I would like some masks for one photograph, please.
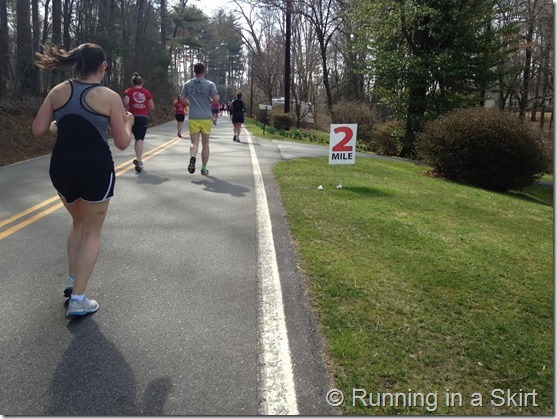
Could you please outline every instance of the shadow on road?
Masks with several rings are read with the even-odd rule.
[[[207,176],[204,180],[198,181],[192,181],[193,184],[204,186],[204,190],[211,192],[229,194],[235,197],[243,197],[249,192],[248,188],[242,186],[236,185],[218,178],[211,176]]]
[[[49,388],[50,402],[44,414],[52,416],[81,415],[93,416],[102,415],[162,415],[167,398],[173,385],[168,377],[155,379],[148,384],[142,402],[137,400],[137,386],[133,371],[115,345],[103,336],[93,316],[70,321],[67,327],[74,339],[63,355],[55,371]]]
[[[142,183],[155,185],[159,185],[170,180],[169,179],[168,177],[160,177],[156,175],[150,174],[147,172],[143,171],[140,173],[136,173],[137,177],[136,178],[138,182],[138,183]]]

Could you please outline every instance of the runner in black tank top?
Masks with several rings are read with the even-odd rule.
[[[125,110],[118,94],[101,84],[108,67],[104,50],[96,44],[86,43],[68,52],[45,44],[43,53],[38,53],[37,66],[47,69],[73,66],[77,79],[62,82],[51,89],[40,108],[32,125],[32,133],[39,138],[48,133],[57,134],[57,140],[51,157],[50,176],[64,206],[72,218],[71,229],[67,240],[68,274],[63,294],[68,298],[66,316],[81,316],[93,313],[100,307],[96,300],[86,298],[85,293],[99,254],[102,228],[114,188],[114,165],[107,139],[107,130],[110,125],[113,144],[122,151],[130,144],[133,115]]]
[[[87,103],[87,94],[90,90],[102,85],[97,83],[84,83],[74,80],[70,80],[71,89],[72,93],[67,103],[53,112],[57,122],[58,132],[57,140],[51,157],[50,174],[53,184],[59,193],[70,204],[80,198],[88,202],[102,202],[113,196],[114,184],[114,166],[111,152],[107,140],[107,131],[109,123],[109,118],[94,111]]]

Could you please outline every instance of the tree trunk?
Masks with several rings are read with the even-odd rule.
[[[62,7],[61,0],[52,0],[52,44],[57,46],[61,46],[61,42],[62,36],[61,38],[62,28]]]
[[[162,48],[166,50],[167,25],[167,7],[166,0],[161,0],[160,3],[160,22],[161,40],[161,44]]]
[[[49,20],[49,8],[50,0],[46,0],[44,4],[43,13],[44,17],[43,24],[43,31],[40,43],[45,44],[48,37],[48,31],[50,18]]]
[[[401,157],[412,157],[415,150],[415,141],[417,133],[421,130],[421,122],[425,114],[426,106],[426,100],[427,88],[421,84],[419,80],[415,80],[412,84],[409,90],[406,125],[406,131],[405,136],[400,154]]]
[[[21,98],[29,96],[32,91],[32,71],[34,64],[33,58],[32,37],[30,9],[30,4],[29,0],[17,0],[16,7],[16,25],[17,23],[16,54],[17,78],[16,98]]]
[[[71,48],[71,43],[70,28],[72,17],[72,8],[73,0],[64,0],[63,9],[63,17],[64,15],[63,24],[63,44],[65,49],[69,51]]]
[[[126,52],[132,49],[132,30],[130,21],[127,17],[131,12],[125,0],[120,0],[120,11],[119,22],[122,32],[122,46]],[[131,61],[133,57],[126,56],[122,64],[122,81],[124,85],[128,84],[131,78],[132,72],[133,74],[132,68],[135,64]]]
[[[421,61],[415,75],[409,77],[409,90],[406,125],[406,131],[402,149],[400,155],[402,157],[413,157],[415,150],[415,143],[416,135],[420,132],[422,123],[426,110],[427,86],[422,74],[427,74],[427,70],[424,58],[428,55],[427,49],[430,42],[430,37],[428,32],[424,29],[416,29],[413,35],[413,55]]]
[[[56,46],[61,48],[62,32],[62,7],[61,0],[52,0],[52,28],[51,43]],[[61,81],[62,75],[62,71],[58,69],[54,69],[51,73],[51,87],[57,84]]]
[[[290,113],[290,102],[291,80],[291,30],[292,8],[292,4],[291,0],[286,0],[286,11],[285,16],[286,20],[285,47],[285,61],[284,65],[285,77],[284,95],[285,99],[284,108],[284,113]]]
[[[523,120],[525,117],[526,111],[528,107],[529,97],[531,67],[532,63],[532,43],[534,32],[534,25],[535,23],[533,17],[537,8],[537,0],[533,0],[533,4],[528,0],[528,28],[525,43],[525,57],[523,73],[522,88],[522,96],[519,105],[519,117]]]
[[[33,28],[32,39],[32,53],[39,51],[40,33],[40,28],[39,9],[38,0],[32,0],[32,24]],[[31,92],[35,95],[39,93],[40,89],[40,73],[39,68],[33,65],[31,69]],[[33,62],[33,54],[31,59]]]
[[[548,95],[548,91],[551,95],[551,85],[549,81],[549,71],[550,73],[549,58],[550,52],[548,51],[548,47],[544,44],[544,51],[542,63],[543,80],[542,87],[542,103],[540,121],[540,129],[543,131],[545,123],[545,119],[546,103]]]
[[[6,0],[0,0],[0,98],[7,96],[7,82],[10,78],[9,71],[9,44],[8,42],[9,36],[7,2]]]
[[[141,73],[142,56],[140,52],[144,43],[143,35],[144,33],[142,29],[143,26],[142,23],[144,19],[145,8],[145,4],[146,0],[137,0],[137,12],[135,40],[135,48],[134,71]]]
[[[330,115],[333,121],[335,120],[333,101],[332,95],[329,78],[329,71],[327,61],[327,51],[324,40],[323,38],[318,36],[320,47],[322,61],[323,71],[323,81],[325,89],[327,100],[327,108]]]

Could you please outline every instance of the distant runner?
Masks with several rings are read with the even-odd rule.
[[[219,101],[219,95],[215,84],[211,81],[205,78],[205,65],[200,62],[194,65],[195,78],[186,82],[180,95],[180,100],[184,103],[189,103],[189,112],[188,125],[191,139],[190,152],[190,161],[188,167],[188,172],[192,175],[195,171],[196,157],[199,145],[200,137],[202,142],[202,161],[201,174],[206,175],[210,174],[207,168],[210,152],[209,145],[209,139],[212,127],[212,117],[211,104]]]
[[[241,142],[240,137],[242,126],[244,122],[245,105],[242,99],[241,100],[242,94],[239,90],[236,94],[236,99],[232,101],[231,106],[230,104],[232,123],[233,121],[233,128],[234,134],[233,141],[237,142]]]
[[[180,96],[178,95],[175,100],[174,104],[173,105],[175,113],[175,118],[177,122],[177,133],[178,137],[182,138],[182,131],[185,118],[185,116],[187,113],[187,105],[182,103],[180,100]]]
[[[151,93],[143,87],[143,80],[136,71],[132,77],[132,83],[133,87],[126,89],[124,93],[123,103],[134,116],[134,125],[132,129],[135,140],[135,147],[136,159],[132,160],[137,172],[141,172],[143,168],[142,156],[143,152],[143,144],[147,130],[149,120],[148,117],[148,112],[154,110],[154,103]]]

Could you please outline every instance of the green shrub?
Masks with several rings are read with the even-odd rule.
[[[488,110],[481,108],[468,108],[454,111],[425,125],[416,142],[417,155],[432,166],[434,174],[463,183],[469,184],[492,190],[501,191],[515,190],[530,185],[540,178],[547,167],[548,159],[540,136],[514,114],[497,110]]]
[[[257,119],[258,121],[265,125],[270,125],[269,120],[268,114],[268,110],[264,109],[260,109],[258,110]]]
[[[403,122],[395,120],[390,120],[385,122],[381,122],[374,125],[372,138],[369,143],[369,150],[380,155],[395,156],[399,156],[402,149],[403,141],[405,134],[405,126]]]
[[[288,131],[293,124],[294,119],[292,115],[284,113],[284,107],[280,105],[274,105],[269,114],[270,123],[275,129]]]
[[[378,119],[375,111],[370,107],[368,103],[363,102],[343,101],[334,106],[334,118],[332,121],[333,124],[358,124],[357,141],[364,145],[363,149],[369,149],[373,134],[373,128],[374,122]]]
[[[287,131],[282,129],[276,133],[282,136],[295,139],[300,140],[308,136],[305,133],[297,129]]]

